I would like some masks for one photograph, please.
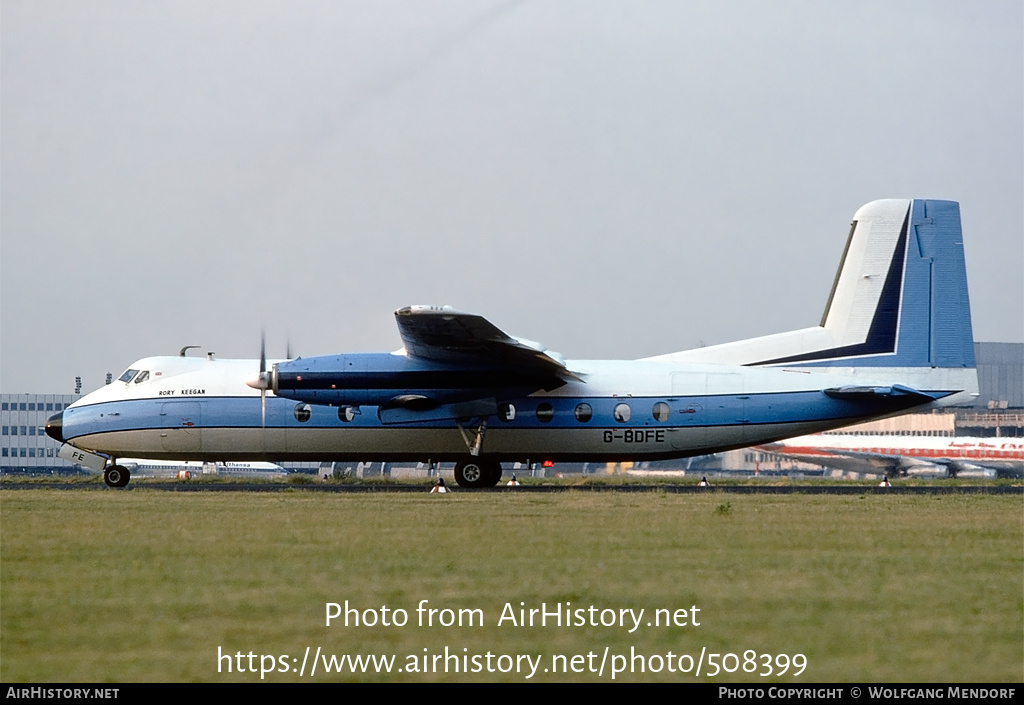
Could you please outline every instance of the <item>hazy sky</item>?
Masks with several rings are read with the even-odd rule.
[[[876,197],[920,197],[960,200],[976,341],[1024,341],[1024,11],[1019,0],[881,2],[521,0],[257,1],[0,1],[0,387],[5,392],[71,392],[78,374],[89,391],[136,359],[196,343],[225,357],[258,357],[260,328],[266,328],[270,356],[283,356],[287,339],[299,355],[399,348],[392,310],[413,303],[447,304],[484,315],[507,332],[540,341],[570,358],[635,358],[813,325],[819,321],[855,209]]]

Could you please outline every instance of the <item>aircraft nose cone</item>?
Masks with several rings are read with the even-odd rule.
[[[64,439],[62,434],[63,418],[63,412],[59,412],[59,413],[52,415],[47,421],[45,428],[46,434],[57,441],[63,443]]]

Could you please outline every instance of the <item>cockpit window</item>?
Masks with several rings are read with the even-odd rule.
[[[135,369],[128,369],[119,377],[119,381],[126,383],[130,382],[135,376],[139,371]]]
[[[134,379],[134,383],[137,384],[141,383],[147,380],[150,375],[150,371],[143,371]]]

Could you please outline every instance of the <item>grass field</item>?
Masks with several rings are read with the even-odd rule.
[[[327,495],[299,490],[276,494],[159,492],[140,488],[127,492],[0,491],[0,681],[259,681],[261,665],[267,681],[351,680],[610,681],[612,664],[627,667],[615,680],[690,681],[703,649],[701,679],[717,682],[987,682],[1024,680],[1024,504],[1019,496],[757,496],[642,493]],[[394,655],[391,674],[353,672],[309,674],[317,647],[323,655]],[[326,603],[346,603],[381,621],[381,606],[407,613],[405,626],[345,626],[342,617],[325,626]],[[591,608],[596,622],[623,609],[644,610],[639,627],[590,625],[566,626],[564,610]],[[508,602],[514,610],[561,606],[563,623],[529,627],[499,621]],[[687,610],[685,626],[646,626],[658,610]],[[805,656],[805,669],[778,675],[783,659],[771,659],[771,677],[763,655]],[[711,653],[726,654],[726,672],[709,679]],[[422,600],[437,612],[434,627],[417,625]],[[474,624],[439,626],[436,621],[459,612]]]

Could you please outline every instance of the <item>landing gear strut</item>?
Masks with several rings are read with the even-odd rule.
[[[130,477],[130,473],[125,467],[114,464],[108,467],[104,470],[103,477],[104,481],[108,486],[118,488],[124,487],[129,483]]]
[[[493,487],[499,483],[503,471],[499,462],[473,459],[471,460],[458,462],[455,467],[455,478],[458,486],[468,488],[476,488]]]

